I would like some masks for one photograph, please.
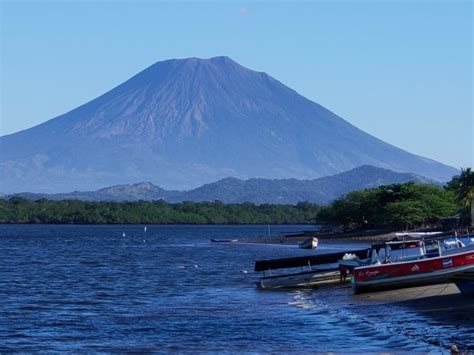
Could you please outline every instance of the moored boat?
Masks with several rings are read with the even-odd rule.
[[[318,247],[318,242],[319,242],[318,238],[314,237],[309,237],[311,238],[308,238],[299,243],[299,248],[306,249],[314,249]]]
[[[288,288],[297,287],[316,287],[326,285],[339,283],[341,281],[340,274],[337,263],[347,252],[358,256],[365,259],[370,249],[362,249],[346,252],[341,252],[300,257],[255,261],[255,272],[263,272],[263,275],[257,283],[258,287],[264,289]],[[274,273],[272,272],[279,269],[287,269],[282,273]]]
[[[474,271],[474,245],[465,246],[461,243],[456,249],[442,250],[441,243],[437,241],[438,248],[427,248],[424,240],[414,241],[388,242],[384,244],[385,249],[383,254],[381,248],[374,248],[377,261],[372,265],[355,267],[353,271],[354,279],[354,293],[359,293],[418,286],[448,282],[457,276],[465,274],[470,276]],[[402,255],[395,260],[392,260],[391,250],[395,247],[402,250]],[[407,251],[411,249],[419,249],[419,255]]]
[[[259,279],[258,283],[258,287],[262,289],[290,288],[299,287],[314,287],[337,283],[340,281],[340,274],[337,267],[332,269],[320,270],[311,270],[295,273],[264,276]]]

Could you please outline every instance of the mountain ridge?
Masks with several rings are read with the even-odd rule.
[[[436,180],[448,180],[457,170],[432,160],[408,153],[362,131],[319,104],[307,99],[268,74],[247,69],[227,57],[214,57],[206,60],[197,58],[168,60],[156,63],[104,94],[66,113],[34,127],[11,135],[0,137],[0,168],[3,173],[0,191],[9,192],[29,190],[47,192],[82,190],[138,181],[154,181],[168,189],[189,189],[230,176],[245,179],[256,177],[274,179],[296,178],[311,179],[331,175],[366,164],[403,172],[414,172]]]
[[[394,172],[389,170],[366,165],[333,176],[310,180],[285,179],[279,180],[253,178],[247,180],[243,180],[231,177],[207,184],[192,190],[182,191],[169,191],[157,186],[150,182],[144,182],[127,185],[117,185],[104,188],[94,191],[74,192],[63,194],[45,194],[21,193],[3,197],[5,198],[16,196],[31,199],[45,198],[54,200],[75,199],[90,201],[109,201],[164,200],[168,202],[177,202],[190,201],[197,202],[218,200],[224,203],[238,203],[249,202],[257,204],[271,203],[276,204],[295,204],[301,201],[307,201],[322,204],[328,203],[340,196],[351,191],[380,186],[384,184],[401,183],[412,181],[418,183],[435,183],[431,180],[415,174]]]

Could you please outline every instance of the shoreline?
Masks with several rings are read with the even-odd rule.
[[[320,242],[352,243],[363,242],[367,243],[384,242],[389,241],[395,238],[397,233],[404,232],[408,233],[412,232],[433,231],[435,229],[423,230],[401,231],[400,229],[390,228],[383,229],[371,230],[352,232],[328,233],[322,233],[317,231],[313,232],[309,231],[287,235],[251,237],[241,237],[235,236],[234,242],[250,243],[271,244],[296,245],[305,240],[312,237],[318,238]],[[451,234],[453,231],[439,231],[446,235]]]
[[[299,236],[290,236],[286,235],[265,237],[240,237],[236,236],[232,242],[237,243],[275,244],[280,245],[297,245],[303,241],[314,236],[319,239],[320,242],[334,242],[338,243],[359,242],[361,243],[366,242],[386,241],[395,237],[395,231],[392,231],[383,233],[377,232],[375,235],[372,230],[367,233],[360,232],[356,233],[346,233],[328,234],[308,233],[305,235]]]

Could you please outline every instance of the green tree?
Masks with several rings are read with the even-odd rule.
[[[399,201],[391,203],[388,205],[386,210],[387,222],[388,225],[395,226],[403,228],[412,228],[415,226],[420,225],[424,223],[427,216],[426,205],[420,201],[406,200],[404,201]]]
[[[378,227],[412,227],[437,222],[440,218],[452,215],[457,209],[453,193],[435,185],[406,183],[404,184],[395,184],[382,186],[375,188],[352,192],[338,199],[328,206],[321,208],[316,218],[319,223],[342,224],[348,229],[364,229]]]
[[[465,169],[461,168],[461,174],[453,178],[448,184],[447,188],[453,190],[455,194],[456,200],[462,205],[466,207],[470,206],[470,217],[471,227],[474,227],[474,172],[469,168]]]

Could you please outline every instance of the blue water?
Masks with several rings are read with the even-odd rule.
[[[454,316],[446,309],[435,312],[420,312],[403,304],[377,306],[357,300],[348,287],[316,290],[260,291],[253,284],[259,277],[253,272],[254,260],[314,253],[291,246],[274,245],[209,243],[209,238],[231,238],[238,235],[265,235],[268,226],[149,226],[145,235],[142,226],[0,226],[0,351],[108,351],[221,352],[386,351],[414,351],[433,352],[446,351],[453,342],[463,349],[474,350],[474,316],[472,307]],[[297,231],[311,227],[272,226],[272,234]],[[361,245],[345,245],[322,242],[321,251],[357,247]]]

